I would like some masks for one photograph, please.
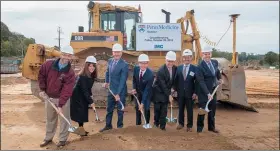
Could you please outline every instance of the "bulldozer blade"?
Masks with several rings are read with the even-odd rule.
[[[243,67],[238,65],[233,67],[229,70],[231,71],[229,77],[229,78],[231,81],[229,84],[230,89],[231,91],[229,103],[235,104],[239,106],[243,107],[248,110],[253,111],[257,111],[254,107],[249,104],[248,105],[248,100],[246,92],[246,82],[245,71]]]
[[[219,67],[222,72],[221,74],[222,76],[223,82],[222,86],[218,88],[217,95],[217,100],[218,100],[222,103],[227,103],[231,104],[236,105],[250,111],[258,112],[255,108],[248,103],[248,100],[246,92],[246,80],[245,71],[242,65],[233,65],[235,66],[230,65],[230,62],[224,58],[212,58],[219,62]]]

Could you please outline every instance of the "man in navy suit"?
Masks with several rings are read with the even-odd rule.
[[[184,50],[182,55],[183,63],[182,65],[178,66],[175,81],[175,91],[177,91],[179,104],[179,125],[177,126],[177,130],[183,129],[184,125],[184,112],[186,106],[187,112],[187,132],[188,132],[192,131],[193,123],[193,107],[194,101],[196,97],[195,91],[196,77],[196,66],[195,66],[191,64],[192,60],[192,51],[188,49]]]
[[[113,58],[109,59],[106,74],[106,80],[104,86],[104,87],[108,88],[109,87],[113,93],[114,97],[110,92],[108,92],[107,105],[106,126],[102,129],[99,131],[102,132],[113,128],[112,125],[112,118],[115,105],[117,104],[118,111],[117,112],[118,115],[117,128],[122,128],[123,126],[123,111],[119,109],[121,109],[121,104],[117,101],[121,101],[125,107],[125,100],[127,92],[127,86],[126,82],[128,77],[128,64],[122,59],[121,59],[123,47],[119,44],[117,43],[113,45],[112,50]]]
[[[172,103],[171,89],[174,87],[175,77],[177,67],[174,65],[176,60],[176,53],[172,51],[169,51],[166,55],[166,59],[165,64],[160,67],[157,73],[155,83],[153,87],[153,99],[152,97],[154,104],[154,124],[156,127],[160,127],[160,129],[165,131],[166,130],[165,125],[166,127],[166,118],[168,110],[168,102]]]
[[[148,68],[149,58],[146,54],[141,54],[138,58],[138,60],[139,66],[135,66],[134,68],[133,75],[133,87],[132,94],[136,94],[140,104],[140,106],[139,107],[136,101],[135,105],[136,104],[135,108],[136,110],[136,125],[141,125],[141,111],[143,112],[147,123],[146,127],[151,127],[149,123],[150,119],[150,102],[152,91],[152,85],[154,80],[154,76],[152,70]]]
[[[213,96],[213,99],[211,95],[213,91],[218,84],[222,84],[221,74],[219,69],[218,68],[218,62],[215,60],[211,59],[212,52],[212,48],[210,47],[205,47],[202,51],[203,58],[202,62],[198,65],[197,76],[197,80],[199,84],[199,88],[197,90],[198,99],[199,103],[199,107],[205,109],[207,101],[211,99],[211,101],[208,106],[208,107],[210,111],[208,114],[208,131],[214,132],[215,133],[219,133],[219,132],[215,127],[215,122],[216,102],[216,95]],[[197,120],[197,131],[199,135],[202,131],[204,126],[204,119],[205,115],[202,113],[201,115],[199,112]]]

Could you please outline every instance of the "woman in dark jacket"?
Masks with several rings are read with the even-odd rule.
[[[70,111],[71,119],[79,124],[79,126],[76,132],[82,136],[86,136],[88,134],[83,127],[83,123],[88,122],[88,106],[91,105],[94,109],[95,107],[92,97],[92,88],[94,81],[97,76],[96,62],[96,58],[94,56],[90,56],[86,59],[84,67],[80,72],[77,77],[76,84],[73,90],[73,92],[70,102],[71,100]]]

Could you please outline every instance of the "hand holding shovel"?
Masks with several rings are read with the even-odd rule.
[[[44,92],[40,92],[39,94],[43,99],[47,100],[56,111],[64,120],[68,123],[69,127],[68,131],[76,134],[80,135],[78,131],[77,132],[77,128],[73,127],[68,119],[64,116],[62,112],[62,108],[58,108],[51,102],[51,98],[49,98],[47,94]]]
[[[143,105],[140,105],[140,103],[137,97],[133,94],[133,95],[137,101],[138,107],[144,119],[145,124],[143,125],[143,128],[147,129],[152,127],[148,124],[147,123],[146,119],[143,112]]]
[[[208,96],[208,100],[206,104],[205,109],[200,108],[199,110],[199,114],[202,115],[206,114],[207,113],[211,111],[209,110],[208,106],[211,100],[213,100],[213,98],[217,90],[220,85],[220,83],[214,90],[212,94]]]
[[[177,123],[177,118],[173,118],[173,98],[170,94],[169,98],[171,109],[171,114],[170,112],[171,116],[170,118],[166,117],[167,121],[171,123]]]
[[[120,99],[117,98],[116,95],[115,96],[109,87],[108,88],[109,92],[113,95],[116,100],[116,101],[120,103],[122,107],[121,110],[123,111],[124,110],[124,106],[122,102],[121,103]]]

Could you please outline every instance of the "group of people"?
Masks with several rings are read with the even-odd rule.
[[[191,132],[193,125],[193,108],[194,100],[198,98],[199,107],[204,109],[208,100],[212,100],[208,107],[210,111],[208,114],[208,130],[215,133],[219,133],[215,126],[216,95],[212,98],[211,94],[216,87],[223,82],[218,67],[218,62],[211,59],[211,53],[212,49],[208,46],[202,50],[202,56],[203,60],[197,66],[191,64],[193,57],[193,52],[188,49],[184,50],[182,54],[183,64],[176,66],[175,63],[177,59],[176,53],[172,51],[167,52],[165,59],[165,64],[160,67],[156,74],[149,68],[149,56],[145,54],[141,54],[138,58],[138,65],[133,68],[133,89],[131,93],[138,98],[140,104],[135,103],[136,115],[136,125],[141,125],[141,113],[143,113],[150,128],[150,103],[153,102],[154,106],[154,127],[166,131],[166,120],[168,109],[168,102],[173,103],[173,94],[177,94],[179,108],[178,123],[177,129],[179,130],[183,128],[185,124],[184,117],[184,110],[187,109],[187,132]],[[88,105],[95,109],[91,88],[97,75],[96,60],[95,56],[88,56],[85,61],[85,65],[76,77],[71,65],[71,59],[74,51],[67,51],[63,50],[59,59],[46,61],[40,68],[38,78],[40,90],[39,95],[44,98],[49,98],[58,107],[58,112],[53,108],[48,101],[45,101],[46,115],[46,133],[44,141],[40,146],[43,147],[51,143],[56,131],[58,116],[56,112],[61,113],[68,119],[77,122],[79,126],[77,129],[83,137],[89,133],[83,127],[84,123],[88,121]],[[109,59],[106,74],[105,82],[103,86],[109,90],[107,100],[106,126],[99,132],[103,132],[113,128],[112,123],[113,112],[116,105],[118,115],[117,128],[121,128],[124,126],[122,105],[125,106],[126,102],[128,73],[129,69],[128,64],[122,57],[123,46],[117,43],[112,46],[112,52],[113,58]],[[67,122],[61,118],[60,121],[60,129],[59,142],[57,146],[64,146],[69,135],[68,130],[69,126]],[[197,119],[197,133],[199,134],[203,131],[205,114],[198,114]]]

